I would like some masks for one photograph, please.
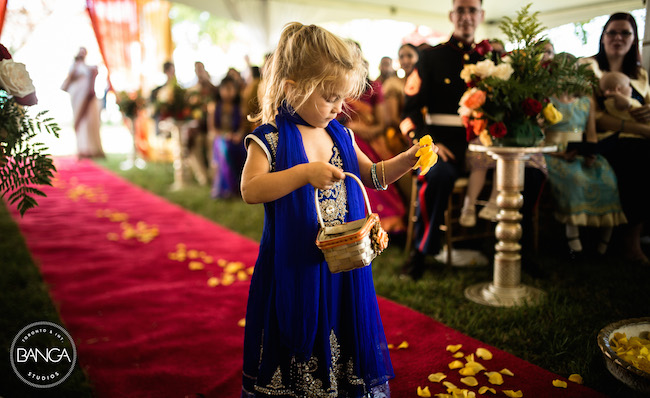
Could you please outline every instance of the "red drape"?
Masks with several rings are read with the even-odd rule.
[[[141,59],[141,52],[139,28],[139,20],[137,0],[87,0],[87,8],[104,62],[108,70],[110,84],[116,91],[135,91],[140,87]]]
[[[8,0],[0,0],[0,37],[1,35],[3,26],[5,18],[7,5]]]

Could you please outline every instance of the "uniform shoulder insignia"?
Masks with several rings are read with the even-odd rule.
[[[407,79],[404,89],[404,93],[409,96],[413,96],[419,93],[422,82],[417,69],[414,69]]]

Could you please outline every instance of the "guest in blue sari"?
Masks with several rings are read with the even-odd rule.
[[[319,226],[316,213],[314,187],[319,189],[317,198],[325,224],[331,226],[365,217],[365,208],[361,189],[352,178],[345,178],[344,172],[354,173],[367,186],[383,189],[408,171],[416,162],[417,145],[380,165],[373,164],[356,146],[352,132],[335,120],[346,98],[357,97],[364,91],[367,72],[359,48],[319,27],[292,23],[285,27],[265,75],[265,87],[261,114],[257,117],[263,124],[244,139],[248,152],[242,176],[242,197],[248,203],[265,203],[265,223],[258,258],[251,281],[246,318],[242,397],[390,397],[388,382],[394,376],[374,290],[371,266],[339,273],[331,273],[322,253],[315,244]]]
[[[225,77],[221,82],[217,90],[215,101],[208,104],[208,137],[210,153],[211,173],[213,184],[211,194],[212,198],[226,198],[238,194],[241,175],[245,154],[242,144],[242,134],[244,126],[242,120],[241,101],[236,82],[232,77]]]

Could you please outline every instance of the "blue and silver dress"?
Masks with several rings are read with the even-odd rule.
[[[611,227],[627,222],[620,203],[616,176],[608,162],[603,156],[598,154],[592,166],[586,166],[584,156],[578,155],[573,162],[553,155],[545,155],[551,189],[555,203],[555,217],[561,223],[578,226]],[[551,98],[552,103],[563,115],[562,121],[546,129],[547,140],[558,144],[560,151],[579,149],[583,134],[586,128],[590,110],[590,97],[580,97],[576,100],[569,103],[560,102],[555,98]]]
[[[246,318],[242,397],[389,397],[388,380],[394,377],[377,303],[370,266],[347,272],[332,274],[315,242],[319,226],[316,216],[313,187],[309,184],[282,198],[265,204],[265,224],[258,257],[251,283]],[[245,139],[247,145],[254,139],[266,152],[271,172],[287,169],[307,160],[296,123],[302,122],[297,114],[281,109],[276,121],[279,131],[273,125],[263,125]],[[319,191],[319,203],[325,224],[333,225],[361,218],[365,215],[361,190],[352,179],[344,179],[325,191]],[[352,145],[351,133],[334,120],[327,129],[334,142],[333,153],[330,163],[346,171],[358,173],[358,161]]]

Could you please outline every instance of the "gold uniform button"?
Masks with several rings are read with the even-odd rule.
[[[444,81],[445,84],[450,84],[450,82],[451,82],[449,78],[445,78]]]
[[[459,48],[463,48],[464,46],[465,45],[461,42],[458,42],[458,46]]]
[[[413,141],[412,141],[414,145],[417,145],[419,141],[418,139],[413,139]]]
[[[463,56],[464,60],[468,61],[470,58],[470,56],[468,54],[464,54]]]

